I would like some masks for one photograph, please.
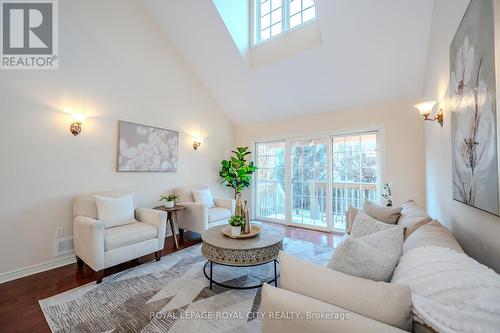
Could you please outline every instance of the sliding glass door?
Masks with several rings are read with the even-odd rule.
[[[254,187],[255,217],[258,220],[270,221],[323,230],[346,231],[345,213],[349,206],[362,207],[364,199],[378,200],[380,185],[380,166],[379,131],[367,132],[296,139],[286,139],[278,141],[256,143],[255,149],[256,153],[255,159],[258,169]]]
[[[337,230],[345,230],[346,226],[345,213],[349,206],[357,208],[361,208],[365,199],[378,201],[379,167],[379,161],[378,136],[377,132],[370,132],[358,134],[335,136],[332,139],[332,214],[333,228]]]
[[[311,139],[305,140],[292,141],[291,146],[292,172],[291,186],[292,214],[292,224],[298,224],[327,227],[327,209],[326,209],[328,186],[327,176],[328,170],[327,165],[328,139]]]
[[[256,212],[255,214],[257,219],[279,222],[284,222],[286,217],[285,206],[286,195],[285,192],[285,141],[278,141],[274,142],[256,143],[256,163],[258,167],[256,182]]]

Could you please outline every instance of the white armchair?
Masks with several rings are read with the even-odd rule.
[[[215,207],[209,208],[207,204],[195,202],[192,194],[192,190],[208,189],[208,187],[200,186],[193,186],[189,187],[181,187],[174,189],[174,194],[179,196],[177,203],[188,208],[178,213],[178,223],[179,231],[182,237],[183,230],[193,231],[201,234],[202,232],[211,227],[227,223],[230,216],[234,215],[236,203],[235,199],[219,198],[214,198]]]
[[[75,252],[78,264],[81,268],[84,262],[96,272],[96,282],[101,283],[104,269],[154,252],[157,261],[161,260],[161,253],[164,247],[167,217],[165,212],[143,208],[137,208],[134,194],[135,222],[112,227],[106,228],[104,222],[98,220],[97,206],[95,200],[95,195],[114,198],[129,194],[121,192],[106,192],[100,193],[80,195],[73,201],[73,212],[74,220],[73,225]]]

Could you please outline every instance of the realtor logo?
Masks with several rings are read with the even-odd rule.
[[[29,1],[15,0],[0,0],[1,38],[0,69],[57,69],[58,65],[58,49],[57,0],[33,0]]]

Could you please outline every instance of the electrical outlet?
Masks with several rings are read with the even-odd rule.
[[[56,238],[60,238],[64,237],[64,227],[60,226],[62,227],[57,227],[55,230],[55,232]]]

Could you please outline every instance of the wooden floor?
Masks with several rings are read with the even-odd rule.
[[[8,282],[0,285],[0,332],[51,332],[40,308],[38,301],[58,294],[93,281],[95,273],[85,265],[80,271],[75,263],[58,268]],[[327,233],[278,225],[275,225],[283,228],[287,237],[311,242],[328,246],[335,247],[344,237],[343,235]],[[153,254],[104,270],[104,277],[108,276],[121,271],[155,259]],[[200,236],[195,233],[185,232],[183,241],[178,245],[183,249],[201,242]],[[165,247],[163,251],[164,256],[176,251],[173,247],[173,237],[168,237],[165,241]]]

